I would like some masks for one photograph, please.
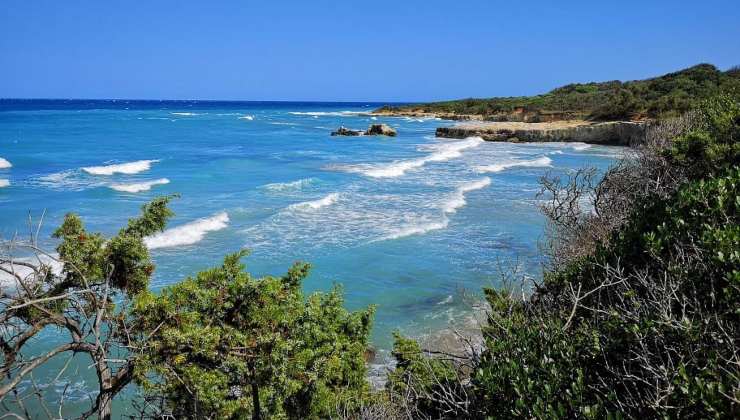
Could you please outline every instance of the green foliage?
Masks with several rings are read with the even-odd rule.
[[[106,242],[101,234],[87,232],[81,219],[75,214],[67,214],[61,226],[52,235],[62,241],[56,249],[64,263],[65,281],[56,285],[54,291],[57,292],[71,286],[80,287],[102,282],[105,278],[110,278],[110,283],[113,288],[122,290],[132,296],[145,289],[154,269],[148,250],[143,242],[143,238],[164,229],[166,222],[173,214],[167,206],[172,197],[160,197],[143,206],[141,216],[130,220],[127,227],[120,230],[117,235]]]
[[[387,389],[392,393],[399,395],[408,395],[413,396],[415,409],[433,418],[443,418],[446,412],[438,397],[448,391],[455,394],[460,386],[454,367],[450,361],[437,358],[426,357],[418,343],[412,339],[406,338],[395,332],[393,354],[396,361],[396,368],[388,375]]]
[[[152,334],[148,341],[148,351],[141,357],[137,379],[150,394],[166,396],[170,408],[177,417],[198,418],[207,414],[219,418],[242,418],[268,414],[272,418],[324,418],[334,413],[338,406],[357,406],[369,396],[364,358],[367,351],[373,308],[352,313],[344,309],[341,290],[337,288],[328,293],[315,293],[304,299],[301,286],[310,269],[308,264],[295,264],[284,277],[251,278],[239,261],[247,253],[243,251],[226,257],[222,266],[204,271],[162,291],[159,295],[144,293],[139,296],[133,313],[140,323],[139,328]]]
[[[666,151],[667,156],[676,164],[685,168],[690,178],[695,179],[719,174],[740,163],[740,104],[727,94],[706,100],[698,110],[699,127],[677,138],[673,143],[673,147]]]
[[[484,290],[491,310],[483,330],[486,346],[467,391],[474,395],[474,404],[466,416],[493,418],[736,418],[740,410],[740,368],[738,364],[740,325],[740,248],[740,169],[738,162],[739,105],[733,97],[725,94],[702,102],[695,113],[696,127],[672,140],[662,152],[670,170],[636,172],[657,175],[648,182],[660,185],[666,173],[681,180],[670,193],[645,191],[632,203],[632,211],[624,224],[619,224],[595,250],[550,271],[528,300],[513,299],[506,291]],[[424,366],[428,359],[420,355],[412,360],[400,359],[396,375],[417,375],[424,384],[424,372],[416,373],[407,366]],[[588,93],[597,90],[599,86],[567,86],[567,92]],[[404,349],[418,349],[418,345],[399,339],[396,345]],[[438,413],[433,405],[419,405],[433,418]],[[680,80],[663,80],[659,86],[686,83]],[[712,69],[698,67],[697,72],[709,78]]]
[[[480,411],[501,418],[602,418],[606,415],[601,398],[592,398],[589,392],[586,372],[600,350],[599,343],[585,327],[569,332],[564,331],[566,313],[563,317],[550,313],[541,313],[520,300],[514,300],[508,294],[490,289],[485,289],[486,297],[491,307],[487,324],[483,330],[487,349],[473,377],[473,383]]]
[[[383,107],[387,111],[403,111],[416,110],[433,113],[447,113],[469,115],[481,115],[485,117],[499,117],[516,120],[521,117],[516,114],[517,110],[534,116],[535,121],[540,118],[546,119],[549,114],[554,114],[555,119],[584,118],[599,120],[617,120],[646,117],[654,118],[681,115],[696,106],[702,101],[724,92],[736,98],[740,97],[740,79],[737,75],[737,70],[721,71],[709,64],[701,64],[690,68],[651,79],[624,82],[616,81],[567,85],[553,90],[547,94],[525,97],[502,97],[486,99],[468,99],[395,107]]]

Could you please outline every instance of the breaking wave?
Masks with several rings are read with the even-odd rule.
[[[481,166],[477,166],[475,169],[479,172],[484,173],[488,172],[493,173],[504,171],[504,170],[516,167],[552,167],[552,160],[548,157],[544,156],[539,158],[530,160],[511,161],[509,162],[497,164]]]
[[[7,187],[11,184],[10,183],[9,180],[5,179],[0,179],[0,188]]]
[[[398,177],[404,175],[408,170],[419,168],[430,162],[442,162],[462,156],[462,151],[479,146],[485,141],[478,137],[472,137],[461,141],[437,144],[432,147],[433,153],[423,157],[414,159],[397,161],[387,164],[360,165],[344,167],[346,171],[360,173],[366,176],[375,178]]]
[[[289,114],[294,115],[312,116],[316,117],[321,116],[351,116],[362,115],[366,114],[365,112],[353,111],[345,111],[329,112],[318,111],[314,112],[289,112]]]
[[[252,115],[243,115],[245,116],[241,116],[237,119],[242,119],[251,121],[254,120],[255,117]]]
[[[119,164],[115,164],[103,166],[83,167],[82,170],[93,175],[101,175],[108,176],[116,173],[127,174],[134,174],[148,170],[151,168],[152,163],[160,162],[158,160],[142,160],[138,161]]]
[[[191,112],[172,112],[169,114],[173,115],[182,116],[194,116],[199,115],[199,114]]]
[[[306,178],[290,182],[282,183],[272,183],[261,186],[260,188],[271,192],[278,192],[295,191],[300,190],[317,182],[317,179],[313,178]]]
[[[190,245],[201,241],[208,232],[217,231],[226,228],[229,222],[229,217],[226,212],[222,212],[213,216],[196,220],[174,228],[168,229],[162,232],[144,239],[146,246],[150,249],[165,248],[186,245]]]
[[[407,226],[396,231],[381,238],[381,240],[392,240],[414,235],[420,235],[435,230],[444,229],[449,225],[449,220],[445,217],[443,220],[434,222],[424,222]]]
[[[466,193],[484,188],[491,184],[491,179],[487,177],[464,184],[457,188],[450,198],[442,204],[441,208],[443,209],[444,213],[455,213],[458,209],[463,207],[467,204],[465,196]]]
[[[288,207],[288,209],[293,210],[315,210],[334,204],[339,198],[339,193],[332,193],[320,199],[293,204]]]
[[[593,147],[589,144],[583,143],[573,143],[569,146],[573,149],[577,151],[585,150],[590,148]]]
[[[170,180],[166,178],[162,178],[156,180],[139,183],[121,184],[113,184],[109,187],[114,190],[123,192],[136,193],[150,190],[153,186],[169,184]]]
[[[0,158],[0,169],[4,169],[11,168],[12,166],[12,164],[7,160],[1,157]]]

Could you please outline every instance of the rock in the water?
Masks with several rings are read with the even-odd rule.
[[[396,130],[386,124],[373,124],[363,133],[366,135],[383,135],[392,137],[397,135]]]
[[[364,135],[363,131],[359,130],[355,130],[349,129],[343,126],[342,126],[337,129],[337,130],[332,132],[331,135],[334,136],[355,136]]]

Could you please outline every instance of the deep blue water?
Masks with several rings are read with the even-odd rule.
[[[80,213],[89,228],[111,235],[147,201],[159,195],[180,193],[172,205],[176,215],[166,233],[149,241],[157,268],[151,288],[158,289],[219,262],[224,255],[247,246],[253,253],[245,261],[253,275],[282,274],[296,260],[310,261],[315,267],[305,285],[307,291],[327,290],[335,283],[342,283],[350,309],[378,304],[373,340],[381,352],[390,348],[393,329],[417,337],[465,317],[472,309],[463,295],[478,293],[483,286],[496,286],[498,262],[516,261],[531,277],[541,276],[539,244],[545,225],[537,207],[538,178],[548,171],[563,172],[591,164],[604,170],[622,151],[618,148],[572,144],[521,144],[489,143],[476,139],[454,140],[434,138],[435,127],[451,122],[406,118],[376,118],[361,114],[381,104],[164,101],[106,101],[0,100],[0,156],[13,166],[0,171],[0,205],[0,236],[6,239],[27,232],[28,212],[36,219],[46,210],[41,237],[49,249],[56,244],[48,237],[68,211]],[[379,121],[397,128],[399,137],[330,137],[330,131],[341,125],[363,129]]]

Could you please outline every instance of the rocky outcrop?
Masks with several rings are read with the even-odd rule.
[[[383,135],[388,136],[395,137],[397,134],[396,130],[386,124],[373,124],[363,133],[366,135]]]
[[[357,136],[366,135],[370,136],[377,135],[381,135],[395,137],[397,134],[396,130],[389,126],[385,124],[371,124],[366,131],[348,129],[348,128],[342,126],[335,131],[330,134],[333,136]]]
[[[330,136],[357,136],[364,135],[364,132],[360,130],[353,130],[342,126],[337,129],[337,130],[332,132]]]
[[[480,137],[488,141],[529,142],[580,142],[596,144],[628,146],[638,144],[644,139],[647,123],[637,122],[617,121],[619,122],[585,123],[568,127],[548,127],[548,124],[530,124],[534,127],[527,127],[528,124],[521,124],[515,127],[510,124],[503,123],[499,124],[495,123],[464,126],[442,127],[437,128],[436,133],[437,137],[454,138]]]

